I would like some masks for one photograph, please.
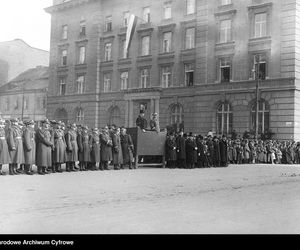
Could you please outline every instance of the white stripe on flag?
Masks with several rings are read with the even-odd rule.
[[[133,14],[132,13],[129,19],[128,27],[127,28],[126,39],[125,48],[127,54],[128,52],[132,38],[134,34],[135,29],[137,22],[137,17]]]

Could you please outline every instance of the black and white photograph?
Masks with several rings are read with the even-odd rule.
[[[73,245],[75,241],[59,239],[59,235],[274,235],[300,234],[300,0],[24,0],[0,0],[0,235],[7,235],[6,239],[0,239],[0,247],[8,245],[38,245],[61,246]],[[16,242],[9,235],[57,235],[49,241],[37,241],[34,237]]]

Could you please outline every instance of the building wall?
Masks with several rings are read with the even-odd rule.
[[[226,101],[232,106],[233,118],[233,129],[241,134],[252,129],[250,110],[255,101],[255,82],[252,74],[253,54],[261,52],[267,53],[267,79],[260,82],[260,96],[270,106],[270,128],[278,139],[292,139],[299,138],[297,109],[298,93],[296,89],[298,74],[298,15],[299,5],[296,0],[281,1],[277,0],[247,0],[243,1],[233,0],[231,5],[220,7],[220,1],[197,0],[197,12],[192,15],[185,15],[185,0],[172,0],[172,20],[162,20],[162,1],[137,0],[125,1],[118,0],[110,1],[92,1],[67,10],[62,10],[52,13],[51,59],[51,84],[49,96],[48,116],[53,118],[57,108],[65,108],[74,121],[74,111],[78,106],[86,108],[85,123],[91,126],[103,126],[111,121],[111,111],[119,113],[119,125],[133,126],[138,112],[138,103],[147,103],[149,108],[148,112],[159,111],[161,127],[169,125],[172,104],[179,103],[183,108],[185,130],[203,134],[210,130],[216,131],[217,123],[216,117],[218,104]],[[77,69],[74,56],[78,32],[77,28],[81,18],[87,19],[88,45],[87,67],[82,67],[87,73],[87,93],[83,95],[74,95],[75,76]],[[126,30],[122,26],[123,11],[127,11],[142,16],[142,8],[147,6],[151,7],[151,24],[138,24],[132,41],[128,59],[120,59],[120,42],[125,36]],[[268,12],[268,35],[262,38],[253,38],[253,23],[254,13]],[[230,56],[232,60],[232,76],[230,83],[219,83],[219,57]],[[232,41],[224,44],[219,43],[219,21],[228,18],[232,19]],[[195,81],[192,87],[184,87],[184,62],[195,62]],[[195,49],[184,50],[184,28],[196,26],[196,40]],[[172,64],[172,88],[165,89],[161,88],[161,65]],[[173,31],[173,52],[165,55],[161,54],[162,33],[168,30]],[[68,68],[57,68],[59,46],[67,46],[72,53],[69,58]],[[68,94],[64,97],[57,97],[57,76],[61,74],[68,74]],[[150,89],[143,90],[139,89],[139,70],[143,67],[150,67]],[[151,34],[151,56],[140,57],[141,37],[146,34]],[[120,72],[129,70],[129,90],[120,92]],[[108,72],[112,74],[111,93],[103,93],[103,75]],[[104,63],[104,46],[106,42],[112,42],[112,60]],[[69,41],[60,41],[61,27],[64,23],[69,25]],[[104,28],[105,18],[112,14],[113,31],[105,32]]]

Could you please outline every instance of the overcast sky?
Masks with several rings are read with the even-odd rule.
[[[12,40],[18,38],[22,39],[31,46],[49,51],[50,47],[50,38],[51,16],[43,10],[44,8],[52,5],[52,0],[0,0],[0,41],[7,41]]]

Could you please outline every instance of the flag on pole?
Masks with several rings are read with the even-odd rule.
[[[127,54],[128,54],[129,48],[134,34],[137,22],[138,17],[133,14],[132,13],[129,19],[127,30],[126,36],[125,49]]]

